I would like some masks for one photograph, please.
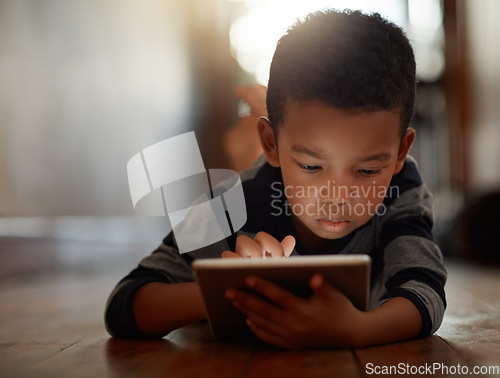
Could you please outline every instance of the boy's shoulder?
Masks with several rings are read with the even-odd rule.
[[[268,199],[275,185],[282,184],[281,170],[270,165],[267,161],[264,154],[262,154],[251,167],[241,172],[240,175],[245,196],[245,200],[250,203],[255,202],[261,202],[264,198]]]
[[[382,224],[388,225],[388,224],[400,226],[403,219],[408,219],[410,223],[419,220],[423,220],[431,229],[434,220],[433,205],[433,198],[432,194],[425,184],[418,167],[416,160],[412,157],[408,155],[402,170],[392,178],[390,185],[383,203],[384,209],[383,208]]]
[[[264,154],[261,154],[251,167],[246,169],[241,172],[240,171],[240,176],[242,183],[246,183],[257,178],[263,174],[261,172],[259,176],[259,170],[260,172],[263,167],[270,168],[268,171],[271,171],[276,169],[277,168],[271,169],[274,168],[270,166],[267,162],[266,158]]]
[[[389,199],[393,200],[399,197],[403,193],[412,189],[421,187],[425,184],[419,170],[416,160],[412,156],[408,155],[406,159],[402,169],[398,174],[394,175],[391,181],[387,195]]]

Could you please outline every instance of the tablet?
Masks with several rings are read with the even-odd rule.
[[[232,305],[231,301],[225,298],[224,293],[229,288],[251,291],[244,283],[244,279],[249,275],[256,275],[268,280],[288,290],[298,296],[306,298],[313,294],[309,284],[311,276],[316,273],[322,274],[326,280],[343,292],[359,310],[368,310],[370,284],[371,258],[367,255],[358,255],[298,256],[286,258],[249,259],[245,258],[230,258],[226,259],[218,258],[195,260],[192,264],[196,279],[199,285],[207,313],[210,326],[214,337],[219,340],[234,340],[252,338],[253,334],[245,322],[245,316]]]

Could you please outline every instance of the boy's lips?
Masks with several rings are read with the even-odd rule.
[[[347,228],[350,223],[350,221],[346,219],[342,218],[321,218],[323,219],[318,219],[318,223],[320,224],[323,229],[329,232],[333,232],[337,233],[342,232]]]

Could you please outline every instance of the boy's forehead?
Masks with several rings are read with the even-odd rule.
[[[398,117],[398,126],[402,126],[399,121],[403,111],[399,108],[391,109],[391,110],[369,107],[359,107],[347,109],[327,104],[321,101],[289,101],[286,102],[283,120],[283,125],[295,121],[298,116],[303,116],[310,109],[317,107],[323,107],[332,110],[332,114],[342,114],[346,116],[367,115],[378,113],[390,113]]]
[[[370,135],[375,139],[392,139],[400,141],[401,131],[401,110],[376,110],[363,108],[349,109],[343,109],[320,102],[294,102],[288,104],[286,111],[283,124],[279,127],[278,136],[282,134],[288,139],[315,141],[321,141],[328,137],[349,137],[353,142],[360,139],[361,135],[366,136]]]

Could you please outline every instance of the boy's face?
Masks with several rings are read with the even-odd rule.
[[[414,138],[414,130],[410,129],[401,142],[399,112],[381,111],[368,113],[350,114],[338,109],[318,102],[306,104],[293,103],[288,105],[285,122],[279,130],[277,149],[273,139],[272,128],[266,120],[260,119],[258,127],[265,153],[270,165],[281,167],[285,192],[290,208],[294,225],[298,236],[304,245],[313,250],[321,250],[331,247],[336,240],[347,235],[370,220],[377,211],[382,214],[386,210],[381,206],[390,183],[392,176],[400,171],[409,148]]]

